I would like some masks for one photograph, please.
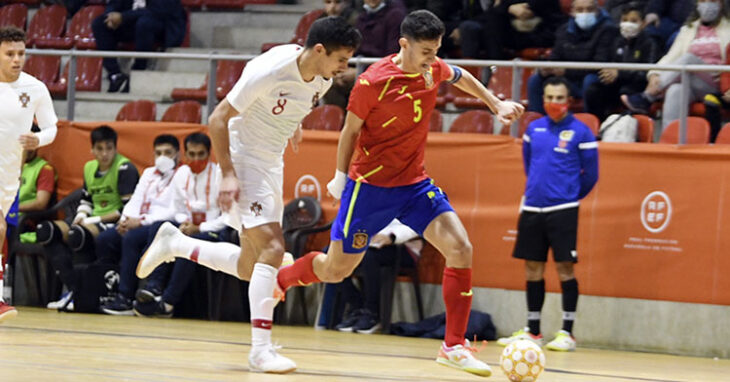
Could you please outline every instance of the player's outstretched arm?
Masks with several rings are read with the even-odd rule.
[[[355,143],[358,137],[364,121],[352,112],[348,112],[346,116],[345,123],[338,142],[337,162],[337,166],[334,178],[328,183],[327,187],[330,194],[336,199],[340,199],[341,195],[346,183],[348,169],[354,150]]]
[[[503,125],[508,125],[520,118],[525,109],[521,104],[511,101],[503,101],[498,98],[479,81],[467,71],[458,67],[453,67],[461,72],[461,77],[454,85],[459,89],[468,93],[482,100],[497,117]]]
[[[224,98],[215,108],[208,121],[208,127],[214,151],[223,175],[219,190],[219,203],[223,211],[229,211],[233,202],[238,198],[238,182],[231,158],[229,148],[229,138],[228,123],[230,119],[240,113]]]

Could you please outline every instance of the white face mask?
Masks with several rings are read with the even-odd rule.
[[[584,30],[588,30],[592,28],[596,24],[597,20],[596,14],[587,12],[585,13],[578,13],[574,15],[575,22],[580,29]]]
[[[632,39],[636,37],[640,32],[640,24],[638,23],[625,21],[620,23],[620,32],[623,37],[627,39]]]
[[[383,0],[380,4],[375,7],[373,7],[367,4],[363,4],[363,7],[367,13],[373,13],[377,12],[382,9],[386,6],[386,2],[384,1]]]
[[[165,173],[171,170],[175,167],[175,161],[167,156],[162,155],[158,157],[157,157],[155,161],[155,166],[157,170],[164,174]]]
[[[715,21],[719,17],[721,8],[720,4],[717,2],[705,2],[697,4],[697,10],[700,16],[701,21],[705,23],[709,23]]]

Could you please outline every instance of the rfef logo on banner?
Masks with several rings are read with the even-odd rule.
[[[654,191],[647,195],[642,202],[641,211],[641,222],[645,229],[653,233],[658,233],[664,230],[668,225],[671,219],[672,211],[672,206],[670,198],[664,192],[658,191]]]
[[[298,179],[295,186],[294,194],[295,198],[306,196],[314,197],[321,202],[321,191],[320,184],[317,179],[313,175],[305,174]]]

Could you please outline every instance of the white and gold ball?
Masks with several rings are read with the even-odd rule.
[[[539,375],[545,369],[545,357],[544,353],[540,347],[534,343],[528,340],[518,340],[505,347],[500,357],[500,365],[503,371],[510,381],[517,382],[527,382],[536,381]]]

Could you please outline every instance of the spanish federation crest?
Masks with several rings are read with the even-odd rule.
[[[428,69],[430,70],[423,74],[424,79],[426,88],[430,89],[431,88],[434,86],[434,83],[431,71],[431,69]]]
[[[367,244],[368,240],[368,234],[363,232],[359,232],[355,234],[354,233],[352,247],[355,249],[360,249],[364,248]]]
[[[31,100],[29,95],[26,93],[24,92],[19,95],[19,100],[21,103],[23,108],[27,108],[27,106],[30,101]]]

